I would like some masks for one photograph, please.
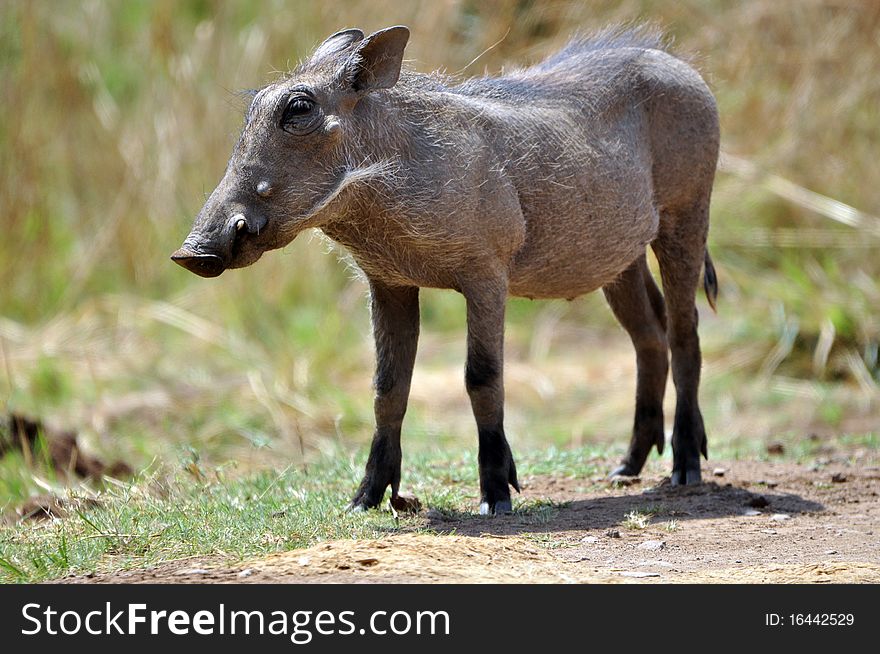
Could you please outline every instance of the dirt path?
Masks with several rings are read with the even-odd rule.
[[[69,582],[218,582],[444,582],[448,583],[693,582],[777,583],[782,582],[880,582],[880,467],[814,469],[789,463],[736,462],[714,465],[725,470],[724,476],[713,476],[712,468],[703,472],[710,481],[697,488],[673,489],[660,477],[648,477],[626,486],[613,485],[596,492],[582,493],[583,480],[536,477],[526,480],[523,497],[554,501],[552,508],[496,518],[422,511],[422,524],[438,534],[399,533],[377,541],[336,541],[234,564],[220,559],[195,559],[165,564],[151,569],[63,580]]]

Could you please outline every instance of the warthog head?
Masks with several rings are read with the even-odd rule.
[[[255,262],[265,251],[285,246],[303,229],[320,226],[330,212],[325,211],[351,184],[373,174],[378,164],[363,163],[369,158],[352,144],[353,132],[364,133],[362,102],[369,93],[392,87],[399,78],[404,48],[410,35],[408,29],[399,25],[379,31],[367,37],[358,29],[340,31],[323,42],[311,57],[288,76],[256,92],[247,114],[242,134],[233,151],[224,176],[199,213],[183,245],[170,257],[177,263],[202,277],[215,277],[228,268],[245,267]]]

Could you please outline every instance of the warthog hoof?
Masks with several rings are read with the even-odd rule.
[[[671,477],[671,486],[694,485],[698,485],[702,483],[700,468],[695,469],[688,469],[684,471],[680,470],[673,470]]]
[[[496,515],[509,514],[513,513],[512,504],[511,500],[503,500],[495,502],[494,507],[485,501],[480,504],[479,511],[480,515]]]
[[[634,477],[639,475],[640,471],[635,468],[629,464],[623,463],[616,468],[608,475],[608,479],[611,479],[617,476],[628,477]]]

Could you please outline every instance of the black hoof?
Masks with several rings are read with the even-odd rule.
[[[616,468],[608,475],[608,479],[611,479],[617,476],[630,477],[634,477],[639,475],[640,471],[636,469],[632,466],[625,463],[620,465]]]
[[[512,508],[512,504],[510,500],[502,500],[495,502],[494,507],[487,502],[483,502],[480,504],[479,511],[480,515],[493,515],[510,514],[513,512]]]
[[[357,490],[348,507],[348,511],[363,511],[376,508],[380,505],[384,498],[387,486],[382,486],[373,483],[365,479]]]
[[[359,491],[350,502],[346,509],[347,512],[356,513],[360,513],[378,507],[382,498],[380,497],[378,501],[376,501],[372,498],[370,493]]]
[[[671,477],[671,485],[675,486],[692,485],[698,485],[702,483],[700,468],[696,469],[689,469],[685,471],[678,470],[674,470]]]

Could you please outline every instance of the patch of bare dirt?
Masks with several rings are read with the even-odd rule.
[[[811,583],[880,582],[880,468],[826,467],[816,469],[789,463],[739,462],[715,463],[703,472],[708,481],[699,487],[673,488],[661,476],[604,484],[597,490],[583,491],[585,480],[537,477],[525,480],[524,499],[554,500],[556,506],[492,518],[468,514],[445,515],[430,509],[420,512],[422,526],[436,533],[399,533],[380,540],[341,540],[234,564],[220,559],[195,559],[164,564],[151,569],[66,579],[73,582],[234,583],[261,582],[331,583],[412,582],[443,583],[731,583]]]

